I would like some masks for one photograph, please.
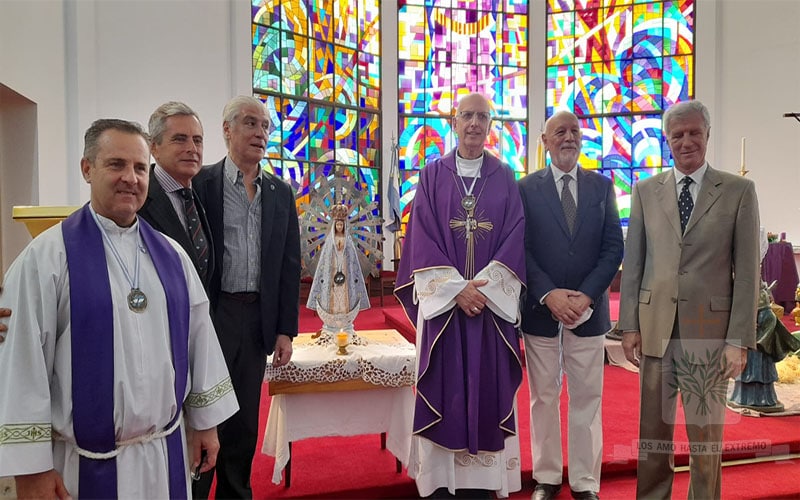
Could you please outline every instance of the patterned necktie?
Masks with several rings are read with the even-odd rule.
[[[184,207],[187,223],[189,235],[196,252],[197,256],[198,273],[203,281],[205,281],[207,272],[209,247],[198,215],[197,207],[193,198],[192,190],[188,188],[182,188],[180,193],[184,201]]]
[[[577,211],[575,200],[569,188],[569,184],[572,179],[569,175],[564,175],[562,178],[563,184],[561,194],[561,203],[570,233],[572,234],[576,217]]]
[[[693,181],[691,177],[686,176],[683,180],[683,186],[679,195],[678,204],[682,233],[684,232],[690,218],[694,205],[689,188],[690,185]]]

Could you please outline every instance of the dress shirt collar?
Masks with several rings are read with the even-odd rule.
[[[234,186],[239,181],[243,186],[243,174],[238,167],[229,156],[226,156],[224,167],[224,175]],[[260,185],[264,172],[260,167],[259,171],[253,182]]]
[[[693,181],[695,185],[699,187],[701,184],[708,166],[707,160],[701,167],[691,174],[689,176]],[[682,183],[686,175],[681,172],[676,168],[673,169],[675,175],[676,185],[678,189],[682,188]]]
[[[577,170],[578,168],[577,163],[570,171],[566,172],[563,171],[559,168],[551,165],[551,169],[553,173],[553,178],[557,185],[564,175],[569,176],[573,181],[577,181]]]
[[[154,174],[162,188],[166,193],[170,193],[179,191],[185,187],[176,180],[165,170],[157,163],[155,163]],[[189,187],[191,190],[191,180]]]

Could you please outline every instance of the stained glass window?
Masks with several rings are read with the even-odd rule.
[[[673,162],[662,133],[662,113],[672,104],[694,98],[694,0],[547,0],[546,75],[546,113],[548,117],[560,110],[572,111],[579,117],[583,130],[584,143],[580,163],[584,168],[597,169],[614,181],[621,217],[626,221],[630,210],[630,195],[633,183],[672,166]]]
[[[398,94],[399,130],[398,134],[401,210],[406,223],[420,169],[429,161],[445,154],[456,145],[450,119],[460,98],[472,92],[481,92],[492,101],[495,118],[488,142],[489,149],[510,165],[519,178],[527,172],[528,116],[527,103],[528,83],[528,0],[398,0]]]
[[[319,176],[329,175],[336,162],[359,181],[354,184],[366,192],[368,203],[380,199],[380,74],[381,70],[380,31],[380,0],[252,0],[252,37],[253,93],[266,103],[273,124],[263,165],[265,169],[287,180],[299,194],[298,205],[308,201],[309,185]]]

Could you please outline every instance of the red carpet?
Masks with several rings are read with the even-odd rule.
[[[255,498],[416,498],[416,489],[413,482],[405,473],[395,474],[394,458],[389,452],[380,449],[379,435],[309,439],[293,443],[292,488],[271,484],[273,458],[257,453],[253,469],[253,489]],[[605,370],[604,403],[604,450],[601,494],[603,498],[621,499],[634,498],[636,443],[638,429],[638,376],[621,368],[607,366]],[[729,411],[727,415],[725,460],[747,457],[800,453],[800,417],[760,418],[744,417]],[[797,480],[799,461],[786,461],[723,468],[723,498],[800,498],[800,485]],[[510,498],[529,498],[532,491],[527,381],[523,380],[518,399],[523,478],[523,490]],[[393,322],[401,320],[410,328],[407,320],[398,305],[382,309],[375,307],[360,313],[356,320],[356,329],[400,328]],[[301,331],[314,331],[321,326],[320,320],[304,309],[301,319]],[[675,498],[685,498],[688,487],[688,473],[678,473],[676,477],[674,492]],[[265,385],[261,418],[261,428],[263,433],[270,401]],[[684,427],[677,425],[675,437],[676,443],[687,443]],[[679,450],[676,454],[675,465],[687,465],[689,455]],[[569,498],[569,487],[563,489],[560,498]],[[562,398],[562,408],[566,403],[566,389]],[[566,438],[565,421],[562,433]]]

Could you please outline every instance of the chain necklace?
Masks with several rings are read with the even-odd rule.
[[[146,308],[148,304],[147,296],[139,289],[139,281],[140,261],[139,250],[144,251],[138,225],[137,223],[136,232],[137,243],[135,254],[134,273],[132,276],[104,227],[100,222],[96,213],[91,211],[95,221],[100,229],[104,239],[109,246],[115,259],[120,266],[126,279],[131,287],[131,289],[127,297],[127,301],[129,309],[134,312],[139,313],[143,312]]]
[[[464,176],[460,174],[458,166],[460,156],[456,158],[456,173],[464,189],[464,195],[461,200],[461,206],[469,213],[473,212],[477,202],[476,197],[472,194],[479,176],[481,166],[483,162],[483,156],[480,157],[480,162],[473,178],[472,182],[468,188],[466,183],[464,181]]]

